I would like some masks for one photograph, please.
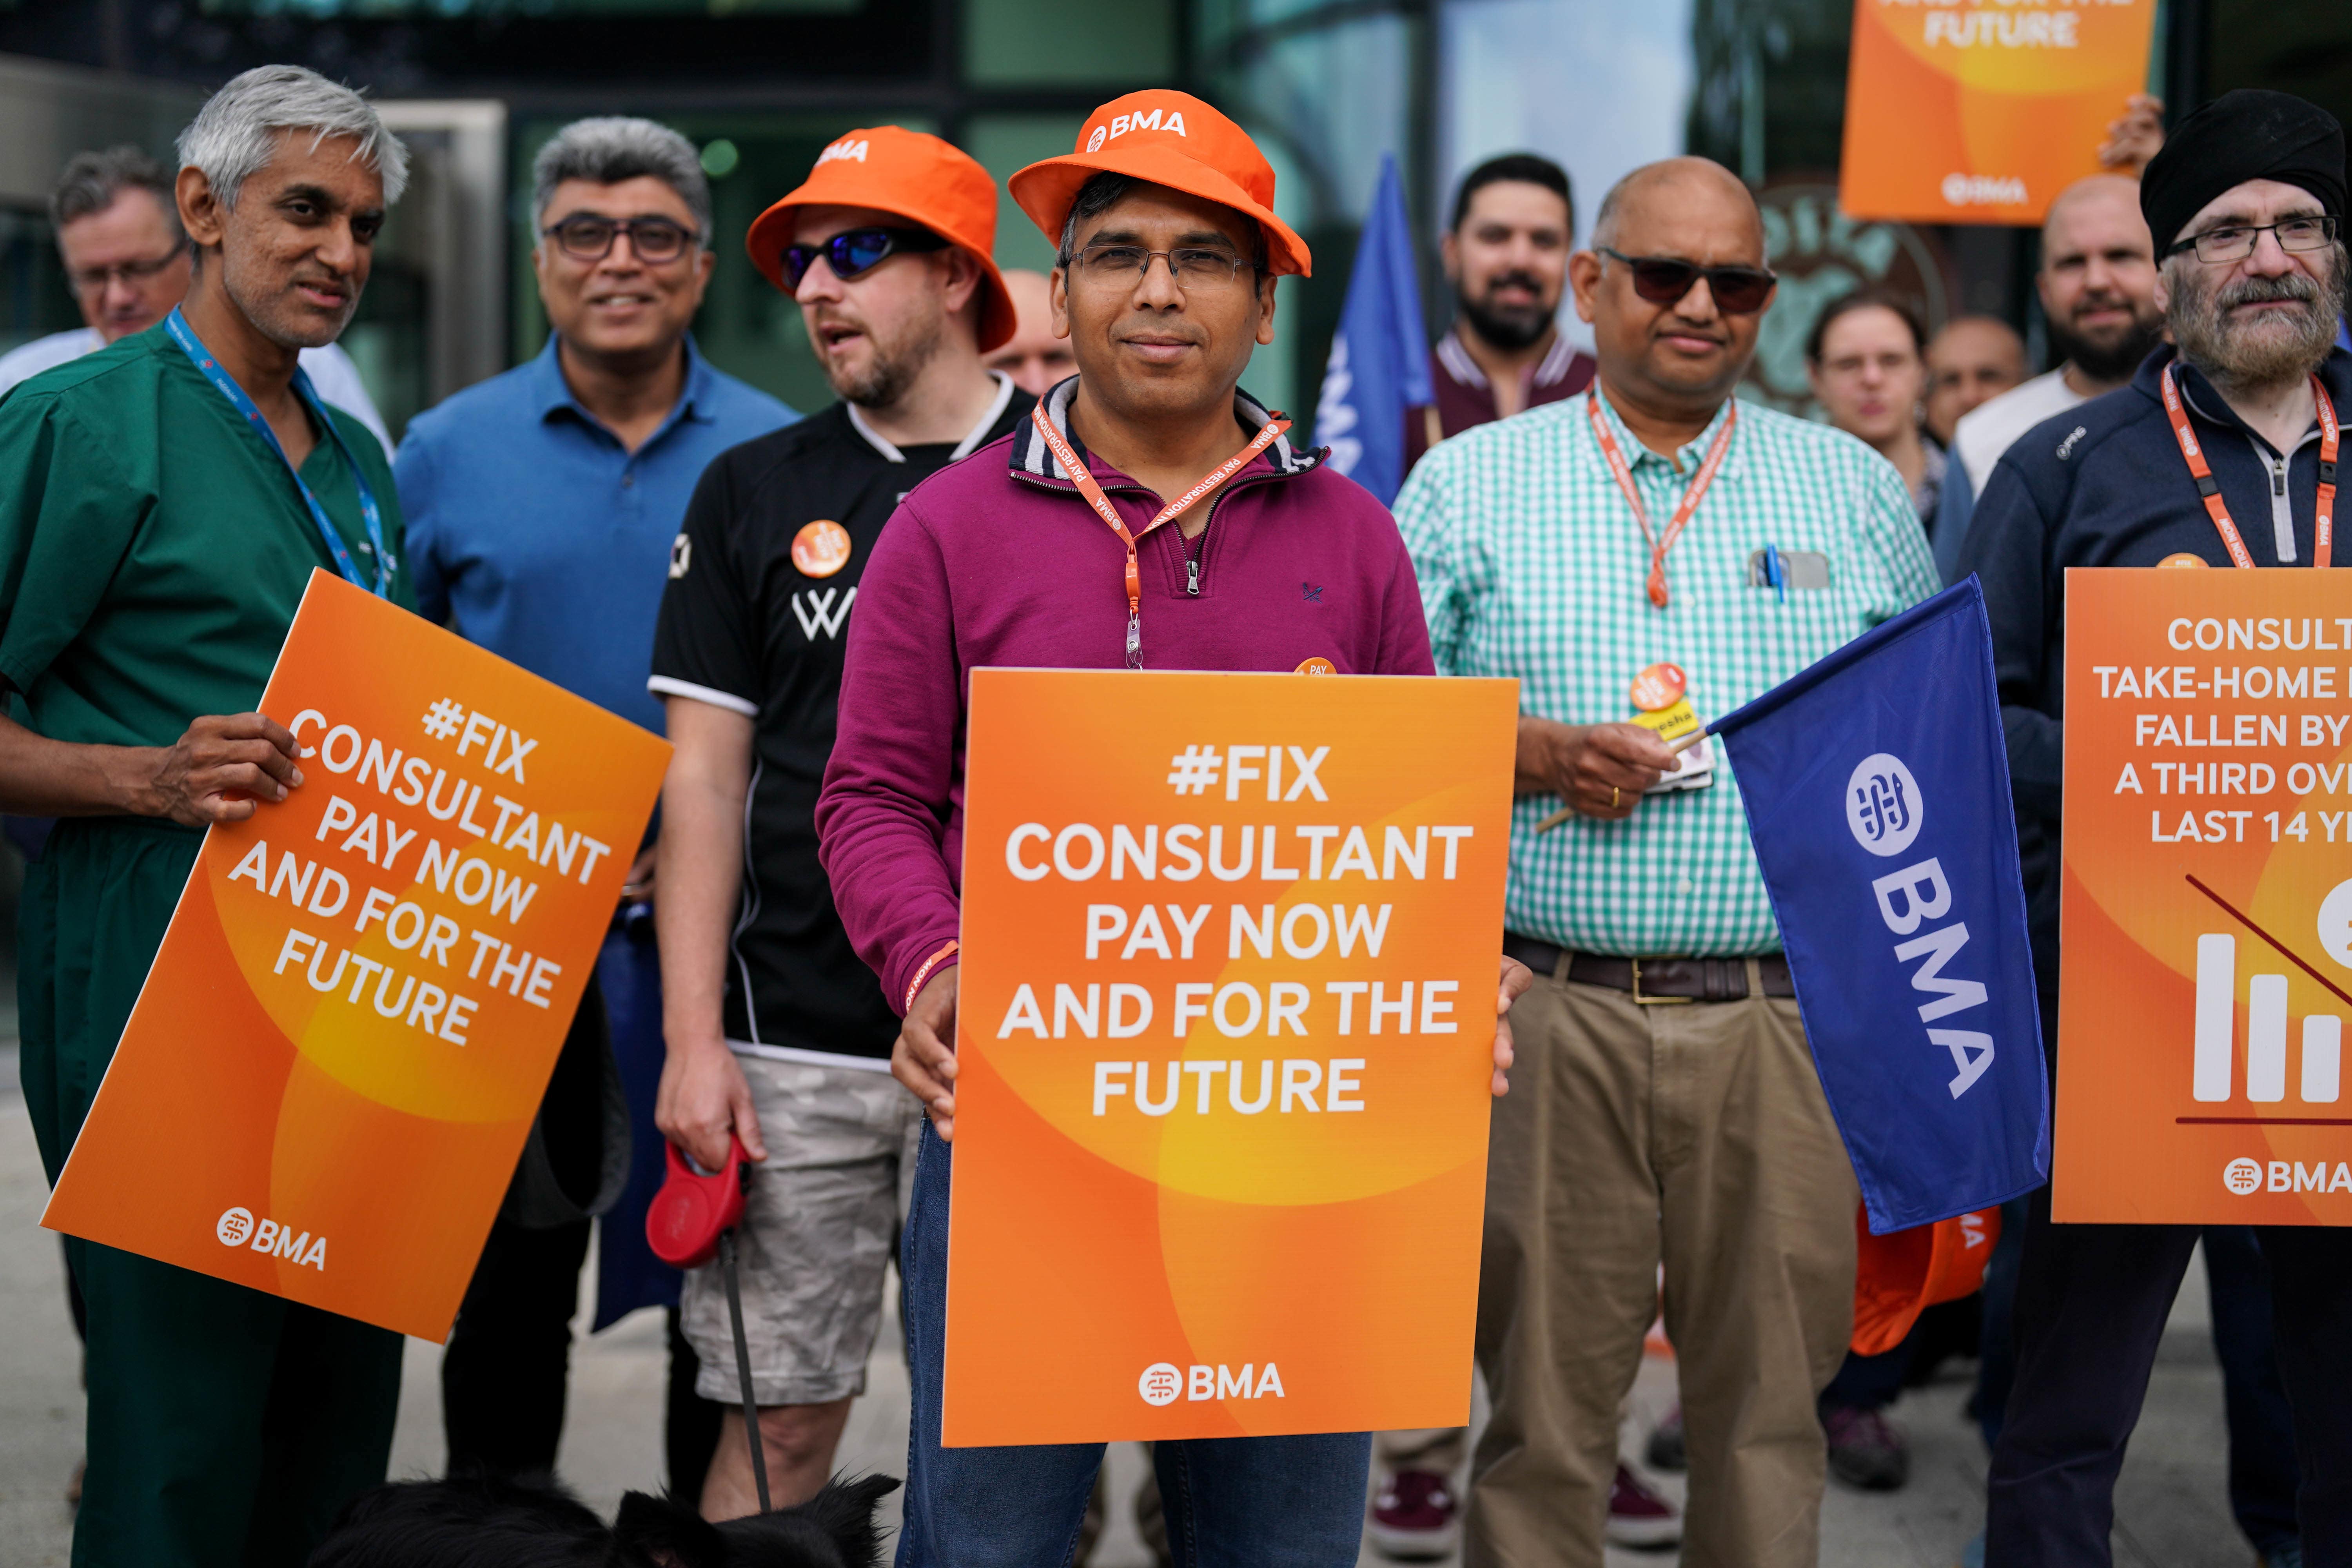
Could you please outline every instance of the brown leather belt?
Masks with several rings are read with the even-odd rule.
[[[1749,995],[1745,958],[1627,958],[1569,952],[1550,942],[1506,931],[1503,951],[1538,973],[1628,993],[1638,1005],[1661,1005],[1739,1001]],[[1796,993],[1784,954],[1769,954],[1757,958],[1763,996],[1792,999]]]

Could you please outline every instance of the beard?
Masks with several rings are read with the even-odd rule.
[[[824,363],[825,376],[835,394],[845,401],[866,409],[887,409],[898,404],[939,350],[944,338],[944,319],[935,317],[908,325],[898,336],[887,342],[871,323],[862,323],[872,349],[863,367],[836,367],[829,361]]]
[[[2144,309],[2123,302],[2131,314],[2130,323],[2121,328],[2077,333],[2069,324],[2052,317],[2045,321],[2048,336],[2062,361],[2073,363],[2092,380],[2105,383],[2120,382],[2129,376],[2163,339],[2166,320],[2149,305]]]
[[[1543,286],[1531,275],[1522,271],[1506,271],[1488,279],[1483,297],[1474,300],[1465,292],[1457,292],[1457,307],[1482,340],[1507,353],[1528,349],[1550,329],[1559,302],[1521,305],[1495,304],[1495,293],[1505,285],[1523,286],[1541,299]]]
[[[2294,381],[2314,373],[2334,347],[2344,301],[2347,252],[2341,244],[2331,247],[2326,279],[2316,279],[2299,272],[2278,277],[2248,278],[2217,289],[2193,266],[2180,265],[2170,274],[2171,296],[2167,322],[2182,356],[2222,388],[2263,388]],[[2256,321],[2236,321],[2229,314],[2236,306],[2261,301],[2294,301],[2300,309],[2269,312]]]

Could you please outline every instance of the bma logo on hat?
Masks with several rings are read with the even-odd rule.
[[[1098,152],[1108,140],[1114,140],[1129,132],[1149,130],[1159,130],[1188,137],[1182,110],[1168,110],[1163,123],[1162,110],[1154,109],[1148,111],[1135,111],[1116,116],[1108,124],[1096,127],[1087,142],[1087,152]]]
[[[1916,838],[1921,826],[1922,804],[1916,782],[1902,760],[1889,753],[1874,753],[1862,761],[1851,773],[1846,790],[1845,806],[1850,830],[1858,845],[1875,856],[1890,857],[1906,851]]]
[[[859,140],[839,142],[826,147],[821,153],[814,166],[820,167],[827,162],[852,160],[863,163],[868,160],[869,142],[864,138]]]
[[[243,1246],[253,1234],[255,1219],[250,1211],[241,1206],[233,1206],[223,1213],[216,1223],[215,1235],[221,1244],[234,1247]]]
[[[1139,1382],[1139,1394],[1145,1403],[1155,1407],[1164,1406],[1172,1403],[1181,1394],[1184,1385],[1183,1373],[1175,1365],[1162,1362],[1147,1366]]]

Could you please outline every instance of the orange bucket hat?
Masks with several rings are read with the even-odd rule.
[[[1182,192],[1238,210],[1258,223],[1267,245],[1269,274],[1308,276],[1312,263],[1308,247],[1273,210],[1276,175],[1254,141],[1228,118],[1196,97],[1168,89],[1148,89],[1117,98],[1090,113],[1078,135],[1074,153],[1033,163],[1010,176],[1007,188],[1024,211],[1056,247],[1079,190],[1096,173],[1116,173]]]
[[[982,268],[979,350],[986,353],[1010,340],[1015,330],[1015,309],[992,258],[997,210],[996,186],[980,163],[939,137],[890,125],[849,131],[823,150],[804,182],[760,215],[747,231],[746,247],[752,262],[771,284],[782,290],[782,253],[793,241],[795,208],[822,205],[871,208],[908,219],[971,254]]]
[[[1965,1297],[1979,1289],[2000,1229],[2000,1211],[1995,1207],[1876,1237],[1868,1232],[1866,1211],[1857,1211],[1858,1255],[1851,1349],[1859,1355],[1876,1355],[1897,1346],[1927,1307]]]

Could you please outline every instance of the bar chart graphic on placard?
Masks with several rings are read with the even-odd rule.
[[[2198,936],[2193,1044],[2192,1096],[2199,1102],[2222,1102],[2235,1099],[2238,1053],[2236,1034],[2238,940],[2230,933],[2210,932]],[[2248,1021],[2244,1054],[2244,1095],[2252,1104],[2278,1103],[2288,1100],[2290,1029],[2287,975],[2283,973],[2249,973],[2244,998]],[[2309,1015],[2301,1019],[2299,1071],[2295,1099],[2306,1105],[2335,1105],[2339,1100],[2342,1017],[2332,1015]]]

